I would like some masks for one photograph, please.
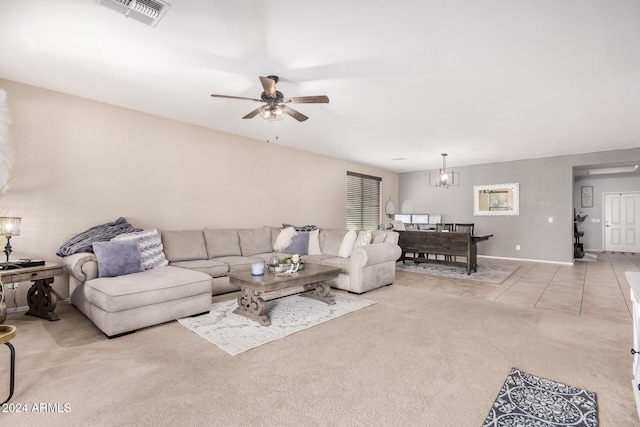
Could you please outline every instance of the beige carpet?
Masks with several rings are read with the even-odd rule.
[[[16,392],[11,402],[24,404],[55,403],[71,405],[69,413],[0,413],[1,425],[22,426],[117,425],[308,426],[480,426],[512,366],[597,393],[601,427],[639,425],[631,388],[631,322],[555,313],[440,293],[398,283],[364,295],[379,303],[233,357],[173,322],[109,341],[72,306],[62,305],[56,310],[62,320],[52,323],[18,313],[10,314],[7,323],[18,326],[18,335],[14,340],[18,358]],[[0,354],[0,394],[7,386],[8,353],[3,345]]]

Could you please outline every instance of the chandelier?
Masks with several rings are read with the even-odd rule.
[[[459,186],[459,173],[447,169],[446,164],[447,153],[442,153],[441,155],[443,159],[443,166],[439,171],[437,175],[434,173],[430,173],[430,186],[442,187],[447,188],[450,186]]]

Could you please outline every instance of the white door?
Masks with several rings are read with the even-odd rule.
[[[640,240],[639,236],[640,232],[640,193],[615,193],[615,194],[604,194],[605,244],[604,251],[617,252],[640,252]]]

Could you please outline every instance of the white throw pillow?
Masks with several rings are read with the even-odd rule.
[[[357,237],[355,244],[356,247],[370,244],[372,240],[372,234],[370,230],[362,230],[358,232]]]
[[[349,230],[345,235],[341,244],[339,251],[339,256],[345,258],[351,257],[350,256],[357,238],[357,234],[355,230]]]
[[[314,230],[309,233],[308,254],[311,255],[319,255],[321,254],[321,250],[319,242],[319,229],[315,229],[317,230]]]
[[[289,227],[282,230],[281,231],[275,241],[273,249],[279,252],[281,252],[291,244],[293,238],[297,233],[293,227]]]

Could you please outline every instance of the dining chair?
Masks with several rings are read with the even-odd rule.
[[[436,226],[436,231],[439,232],[445,231],[449,231],[449,232],[454,230],[454,224],[452,223],[437,223]],[[447,255],[443,255],[445,261],[447,261],[451,260],[451,256]],[[436,261],[438,260],[438,254],[434,254]]]
[[[452,223],[439,223],[437,224],[436,225],[436,231],[453,231],[454,227],[454,224]]]
[[[473,237],[474,233],[474,223],[456,223],[454,228],[456,232],[469,232]]]
[[[474,234],[474,223],[456,223],[454,227],[455,231],[458,232],[466,232],[470,234],[472,237]],[[457,257],[454,256],[452,260],[457,261]]]

